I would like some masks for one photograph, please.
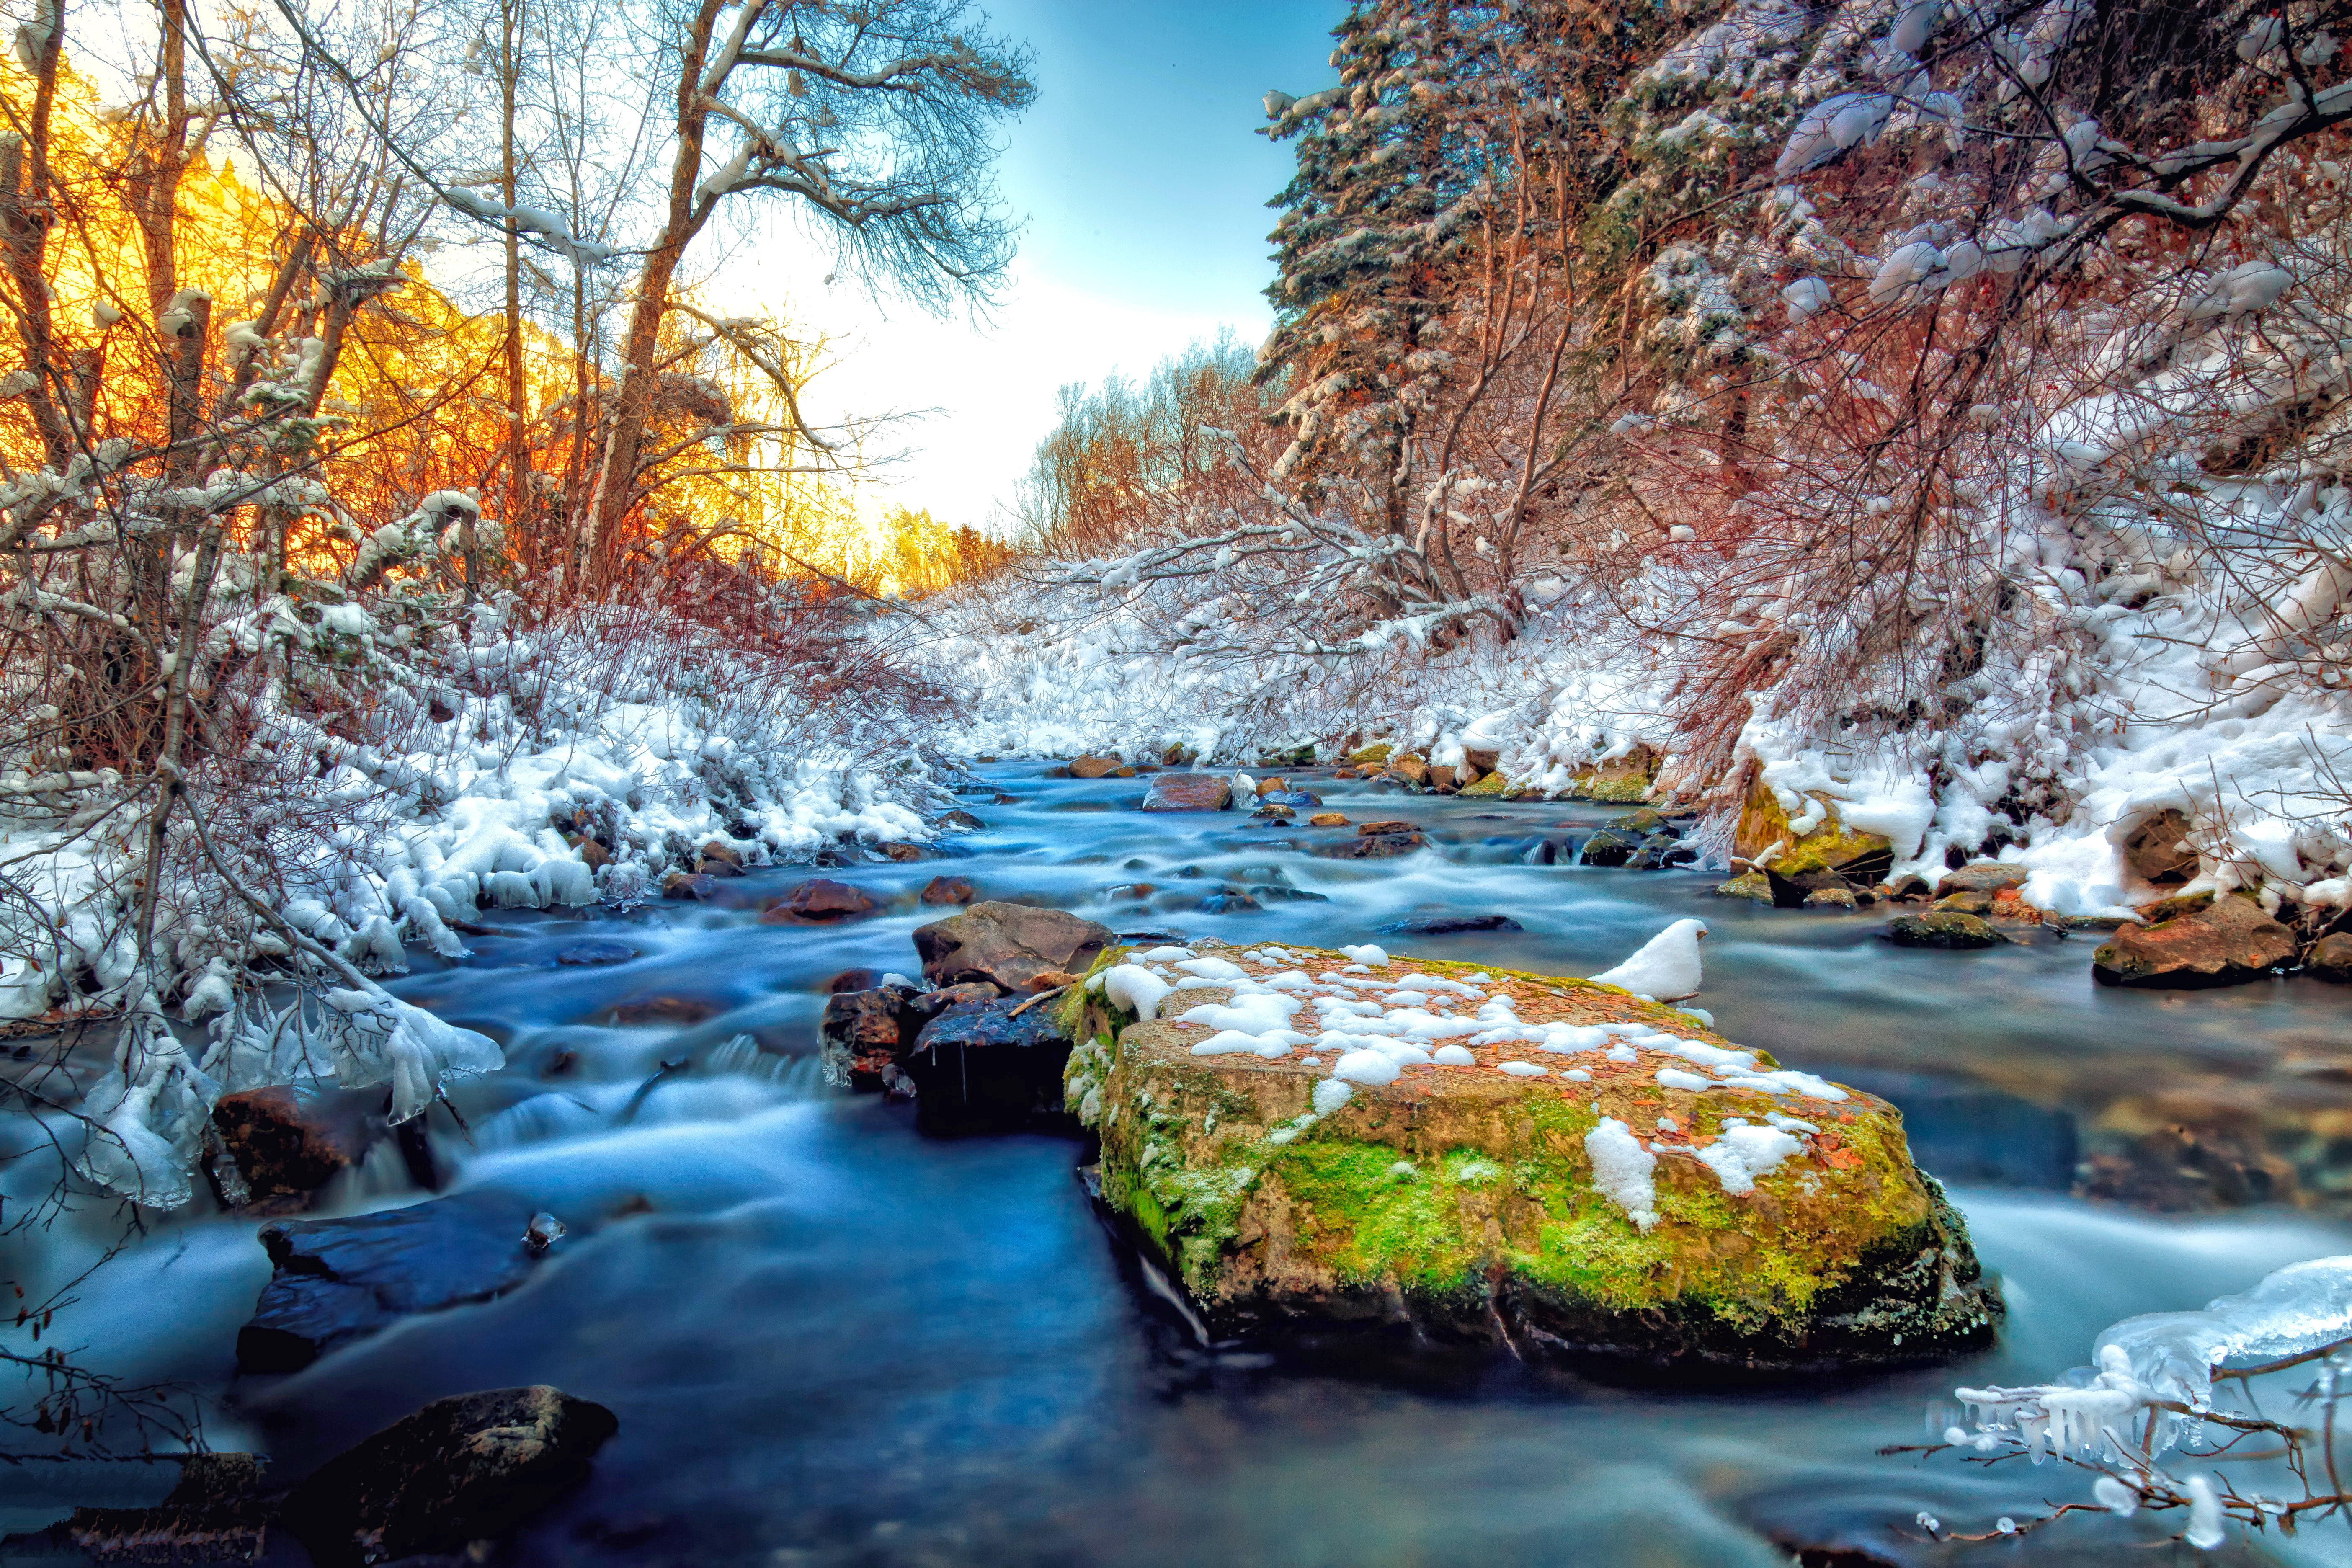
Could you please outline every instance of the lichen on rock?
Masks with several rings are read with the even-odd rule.
[[[1939,1187],[1911,1163],[1898,1111],[1876,1098],[1783,1072],[1761,1052],[1740,1087],[1736,1050],[1688,1014],[1590,983],[1402,957],[1362,972],[1361,988],[1411,974],[1489,998],[1507,994],[1528,1025],[1621,1027],[1607,1049],[1550,1055],[1524,1043],[1446,1044],[1464,1065],[1407,1063],[1386,1083],[1334,1078],[1329,1044],[1269,1055],[1227,1043],[1197,1055],[1220,1031],[1183,1016],[1182,1006],[1227,1006],[1234,988],[1198,987],[1170,999],[1160,1020],[1137,1023],[1088,998],[1066,1080],[1070,1110],[1101,1136],[1100,1197],[1139,1245],[1170,1270],[1217,1334],[1371,1335],[1404,1347],[1506,1345],[1517,1352],[1769,1371],[1912,1363],[1988,1342],[2001,1306]],[[1654,1160],[1646,1226],[1596,1184],[1588,1138],[1613,1120]],[[1295,948],[1257,972],[1337,974],[1345,955]],[[1723,1079],[1687,1070],[1714,1054]],[[1792,1092],[1781,1079],[1819,1085],[1819,1099]],[[1213,957],[1250,962],[1244,950],[1216,948]]]

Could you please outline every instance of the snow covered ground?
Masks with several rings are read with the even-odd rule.
[[[1887,835],[1902,868],[1943,867],[1948,851],[1995,853],[2032,868],[2026,900],[2055,914],[2120,913],[2166,894],[2134,876],[2120,849],[2135,826],[2169,807],[2189,819],[2203,874],[2191,887],[2259,887],[2264,900],[2352,906],[2352,735],[2344,692],[2236,667],[2273,624],[2268,602],[2242,605],[2179,580],[2135,609],[2115,601],[2114,584],[2063,568],[1988,648],[1985,668],[1967,682],[1958,721],[1861,740],[1756,713],[1743,728],[1738,752],[1800,818],[1810,796],[1827,797],[1845,825]],[[1560,795],[1573,777],[1643,742],[1668,754],[1660,793],[1703,802],[1713,817],[1704,837],[1722,864],[1738,801],[1708,792],[1723,781],[1677,775],[1672,642],[1635,631],[1600,597],[1562,595],[1515,641],[1367,657],[1359,666],[1156,651],[1171,616],[1140,590],[1024,594],[1034,631],[1011,634],[985,598],[963,605],[957,662],[978,689],[952,749],[991,755],[1060,758],[1092,752],[1156,759],[1181,744],[1208,762],[1242,763],[1311,742],[1328,758],[1349,744],[1382,740],[1448,764],[1470,749],[1494,751],[1515,784]],[[1671,569],[1655,567],[1652,593],[1671,597]],[[2352,510],[2352,493],[2328,492],[2328,506]]]

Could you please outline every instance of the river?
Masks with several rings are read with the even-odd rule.
[[[760,926],[757,904],[810,874],[782,868],[722,884],[722,903],[567,916],[503,913],[454,965],[422,957],[399,993],[502,1040],[509,1068],[456,1089],[472,1142],[433,1112],[454,1187],[503,1190],[573,1227],[526,1288],[496,1301],[416,1317],[288,1376],[236,1375],[233,1340],[269,1272],[248,1220],[194,1214],[166,1224],[97,1276],[52,1334],[131,1375],[182,1378],[215,1400],[214,1446],[268,1450],[285,1475],[445,1393],[543,1382],[611,1406],[622,1423],[587,1488],[524,1530],[510,1554],[519,1563],[734,1564],[1771,1564],[1796,1545],[1866,1551],[1884,1562],[2168,1563],[2161,1525],[2074,1518],[2021,1541],[1957,1551],[1918,1541],[1918,1510],[1966,1530],[2085,1490],[2079,1476],[1876,1454],[1939,1429],[1955,1384],[2037,1381],[2084,1360],[2098,1328],[2131,1312],[2192,1307],[2294,1259],[2352,1250],[2344,1202],[2352,1110],[2345,991],[2300,978],[2189,996],[2095,987],[2084,936],[1968,954],[1896,950],[1876,939],[1881,915],[1765,910],[1712,896],[1713,876],[1537,863],[1617,813],[1601,805],[1433,800],[1303,774],[1333,810],[1423,824],[1438,847],[1401,859],[1320,860],[1236,814],[1139,814],[1142,781],[1051,779],[1008,763],[966,802],[988,825],[938,860],[829,870],[887,902],[887,915],[833,929]],[[915,891],[940,872],[969,877],[982,896],[1054,904],[1131,930],[1329,945],[1378,939],[1399,950],[1575,975],[1599,971],[1682,915],[1707,921],[1706,1005],[1730,1038],[1885,1095],[1904,1109],[1921,1164],[1945,1177],[2011,1307],[1999,1349],[1971,1362],[1895,1375],[1759,1389],[1662,1389],[1497,1369],[1479,1384],[1421,1388],[1299,1373],[1248,1352],[1204,1352],[1125,1266],[1073,1177],[1078,1145],[1044,1135],[943,1142],[917,1136],[906,1108],[825,1089],[814,1072],[814,1029],[828,981],[850,968],[914,972]],[[329,1213],[415,1202],[388,1145],[330,1194]],[[1524,931],[1381,939],[1383,921],[1423,912],[1510,914]],[[2346,1562],[2341,1525],[2294,1542],[2230,1561]],[[1328,900],[1263,898],[1263,912],[1200,913],[1217,887],[1283,887]],[[613,1012],[667,996],[713,1013],[699,1022],[613,1025]],[[584,935],[636,948],[627,963],[559,968],[552,955]],[[7,1479],[10,1528],[46,1522],[41,1480]],[[661,1061],[691,1063],[626,1109]],[[2212,1207],[2252,1186],[2270,1206]],[[2068,1195],[2085,1178],[2109,1201]]]

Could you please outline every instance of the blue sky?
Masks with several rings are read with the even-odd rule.
[[[987,7],[996,31],[1027,39],[1034,49],[1039,100],[1010,132],[999,173],[1008,205],[1025,219],[1019,258],[997,307],[983,319],[935,320],[903,303],[867,300],[848,285],[774,288],[751,273],[803,279],[822,268],[759,267],[723,280],[805,325],[841,334],[839,363],[822,379],[811,402],[819,409],[925,411],[897,427],[887,444],[903,452],[890,485],[866,499],[929,508],[945,521],[983,523],[1001,509],[1050,423],[1056,387],[1116,373],[1136,375],[1192,341],[1228,326],[1254,345],[1271,325],[1262,290],[1272,276],[1265,237],[1276,216],[1265,205],[1288,179],[1290,149],[1256,134],[1269,87],[1301,94],[1331,82],[1329,29],[1344,12],[1343,0],[1001,0]]]

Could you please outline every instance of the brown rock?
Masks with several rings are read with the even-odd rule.
[[[1426,785],[1429,776],[1429,768],[1425,760],[1418,755],[1409,753],[1391,758],[1384,770],[1385,775],[1399,779],[1407,784],[1418,787]]]
[[[1496,772],[1499,763],[1499,752],[1494,750],[1472,749],[1465,751],[1465,764],[1472,781]]]
[[[668,900],[706,900],[715,894],[715,885],[710,875],[699,872],[673,871],[663,880],[662,896]]]
[[[859,889],[832,879],[817,879],[795,887],[791,892],[763,905],[760,920],[761,924],[827,924],[862,918],[876,913],[879,906]]]
[[[922,846],[900,841],[883,841],[877,845],[877,851],[889,860],[903,863],[917,862],[929,858],[931,851]]]
[[[1944,874],[1937,881],[1936,890],[1940,897],[1963,892],[1980,892],[1996,896],[2003,889],[2021,887],[2030,878],[2028,868],[2011,863],[1986,860],[1973,862]]]
[[[1073,760],[1068,765],[1069,776],[1081,779],[1096,779],[1115,774],[1124,765],[1118,756],[1085,755]]]
[[[465,1394],[434,1402],[326,1463],[293,1490],[285,1502],[281,1521],[321,1568],[338,1568],[463,1550],[473,1542],[501,1537],[585,1481],[593,1455],[618,1428],[611,1411],[545,1385]]]
[[[2141,820],[2122,841],[2123,858],[2133,871],[2148,882],[2161,885],[2185,883],[2197,874],[2199,860],[2198,854],[2184,842],[2191,827],[2188,817],[2176,808],[2168,808]]]
[[[2252,899],[2234,893],[2221,897],[2170,900],[2156,907],[2148,926],[2121,930],[2094,954],[2094,974],[2104,984],[2154,987],[2202,987],[2242,983],[2261,978],[2273,967],[2292,962],[2297,950],[2293,930],[2264,913]]]
[[[1357,832],[1360,837],[1417,833],[1418,829],[1412,823],[1400,820],[1383,820],[1357,825]]]
[[[939,825],[968,831],[979,831],[986,825],[974,815],[960,808],[954,808],[941,814],[939,819]],[[1012,803],[1017,798],[1010,795],[999,795],[994,797],[997,804]]]
[[[366,1140],[354,1117],[336,1114],[336,1107],[320,1096],[300,1093],[288,1085],[225,1094],[214,1106],[212,1119],[235,1173],[215,1163],[215,1178],[233,1207],[308,1195],[363,1156]]]
[[[1930,908],[1937,910],[1946,910],[1980,916],[1991,913],[1996,900],[1990,891],[1964,889],[1948,893],[1935,900]]]
[[[859,1092],[880,1092],[884,1087],[884,1075],[911,1041],[917,1023],[908,1005],[913,994],[908,988],[894,986],[840,993],[828,998],[819,1030],[820,1056],[827,1080]]]
[[[741,856],[731,845],[714,839],[701,846],[698,853],[707,869],[715,869],[719,866],[731,867],[739,875],[743,867]]]
[[[2321,938],[2314,946],[2305,962],[2306,973],[2318,979],[2342,984],[2352,984],[2352,931],[2338,931]]]
[[[570,840],[580,859],[593,870],[600,869],[611,861],[611,853],[601,842],[583,835],[573,835]]]
[[[1320,827],[1331,827],[1347,826],[1350,820],[1341,813],[1327,812],[1314,815],[1308,818],[1309,825]]]
[[[1408,830],[1401,832],[1384,832],[1361,836],[1315,847],[1313,853],[1324,858],[1348,859],[1377,858],[1408,854],[1428,846],[1429,840],[1418,831]]]
[[[1857,906],[1856,894],[1849,888],[1841,884],[1815,889],[1805,894],[1803,908],[1839,908],[1852,910]]]
[[[1461,785],[1454,766],[1444,764],[1432,764],[1425,769],[1425,780],[1427,786],[1433,790],[1444,793],[1454,793]]]
[[[1227,776],[1204,773],[1169,771],[1155,776],[1140,808],[1147,811],[1223,810],[1233,804],[1232,783]]]
[[[933,905],[969,904],[976,895],[973,885],[963,877],[934,877],[923,889],[919,896],[922,903]]]
[[[725,1009],[709,999],[667,994],[633,999],[614,1005],[608,1011],[609,1023],[619,1027],[661,1024],[689,1027],[717,1015]]]
[[[1061,910],[989,900],[974,904],[962,913],[917,929],[912,934],[927,978],[942,986],[972,980],[987,981],[1007,992],[1024,989],[1030,980],[1047,970],[1083,973],[1117,937],[1109,928]]]

